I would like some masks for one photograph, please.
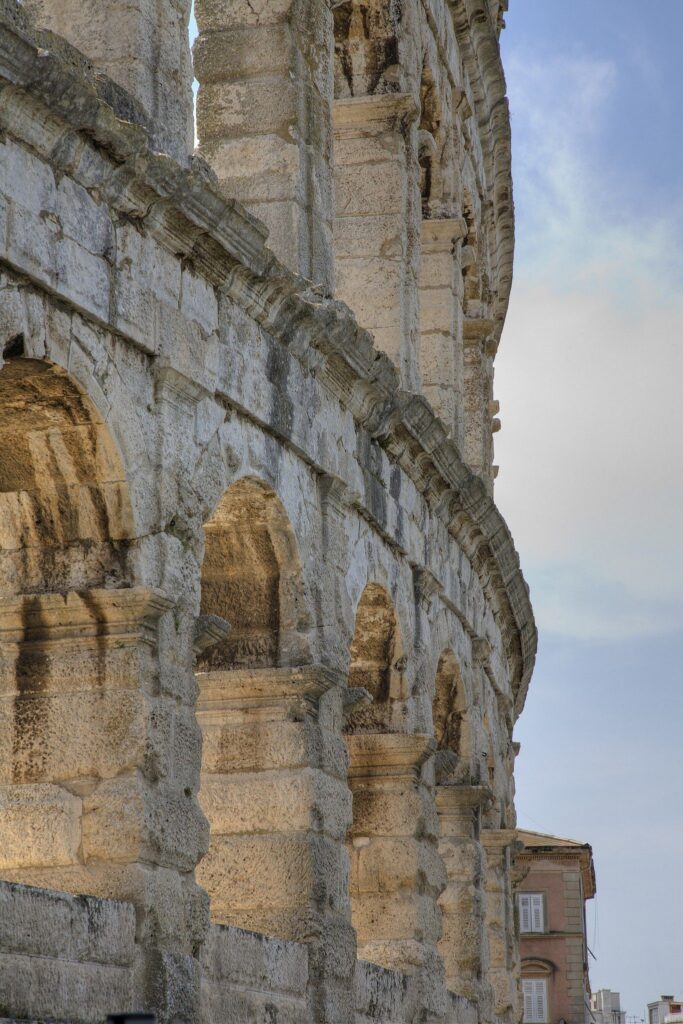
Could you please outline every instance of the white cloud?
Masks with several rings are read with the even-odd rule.
[[[511,307],[496,367],[496,393],[502,404],[503,433],[497,436],[497,458],[502,468],[496,496],[510,523],[532,582],[536,581],[535,605],[540,627],[568,634],[590,637],[648,634],[676,629],[683,609],[683,546],[679,532],[683,499],[683,409],[679,383],[683,378],[683,244],[676,210],[669,222],[656,219],[648,209],[647,195],[630,196],[619,180],[610,179],[600,144],[600,128],[619,97],[618,74],[610,63],[565,58],[545,65],[513,57],[507,63],[513,115],[518,252]]]

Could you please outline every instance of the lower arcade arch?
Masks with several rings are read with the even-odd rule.
[[[132,877],[151,852],[145,850],[135,809],[145,803],[151,782],[146,773],[154,672],[156,621],[169,604],[157,593],[135,585],[133,518],[127,483],[116,444],[92,401],[64,370],[41,360],[10,358],[0,370],[0,878],[72,892],[127,898],[135,886]],[[127,807],[125,830],[112,809]]]

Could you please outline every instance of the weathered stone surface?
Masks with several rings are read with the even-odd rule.
[[[316,0],[203,0],[197,3],[198,132],[203,159],[189,157],[188,0],[93,3],[0,0],[0,864],[0,941],[0,1016],[96,1023],[112,1010],[152,1009],[161,1024],[223,1020],[328,1024],[436,1022],[511,1024],[515,1015],[512,893],[514,722],[523,706],[536,648],[532,612],[510,534],[492,499],[493,360],[508,302],[512,233],[508,123],[498,45],[500,5],[492,0],[405,2],[398,20],[382,5]],[[445,808],[438,791],[460,786],[461,806]],[[34,894],[14,882],[60,891]]]

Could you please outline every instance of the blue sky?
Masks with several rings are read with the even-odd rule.
[[[495,447],[501,470],[496,497],[513,530],[531,589],[541,636],[538,662],[527,705],[515,732],[522,745],[517,777],[519,823],[593,843],[599,893],[588,914],[593,986],[619,989],[627,1013],[642,1017],[646,1003],[664,992],[683,994],[683,809],[681,760],[683,717],[683,543],[679,531],[683,505],[683,407],[679,388],[683,375],[683,135],[681,127],[683,4],[680,0],[511,0],[503,44],[512,114],[517,231],[517,253],[512,300],[495,372],[503,426]]]
[[[496,396],[501,402],[502,432],[495,437],[500,472],[496,499],[512,527],[531,589],[541,635],[539,658],[527,705],[515,732],[523,747],[516,769],[519,824],[593,843],[599,892],[588,914],[593,986],[618,989],[629,1015],[642,1016],[646,1002],[667,991],[683,997],[683,810],[681,758],[683,719],[683,544],[679,531],[683,507],[683,404],[680,393],[683,376],[683,133],[681,129],[683,0],[511,0],[503,46],[512,109],[517,248],[513,296],[496,368]]]

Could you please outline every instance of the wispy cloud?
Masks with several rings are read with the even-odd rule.
[[[613,64],[575,56],[544,63],[515,54],[507,63],[515,136],[515,178],[519,228],[518,257],[510,313],[497,363],[497,395],[501,398],[504,430],[496,447],[501,474],[497,495],[522,550],[541,626],[561,633],[593,638],[670,632],[681,622],[683,607],[683,547],[679,535],[683,493],[683,407],[679,393],[683,370],[683,220],[674,209],[669,220],[657,218],[648,207],[648,194],[634,194],[610,169],[609,155],[601,147],[601,129],[619,95],[619,77]]]

